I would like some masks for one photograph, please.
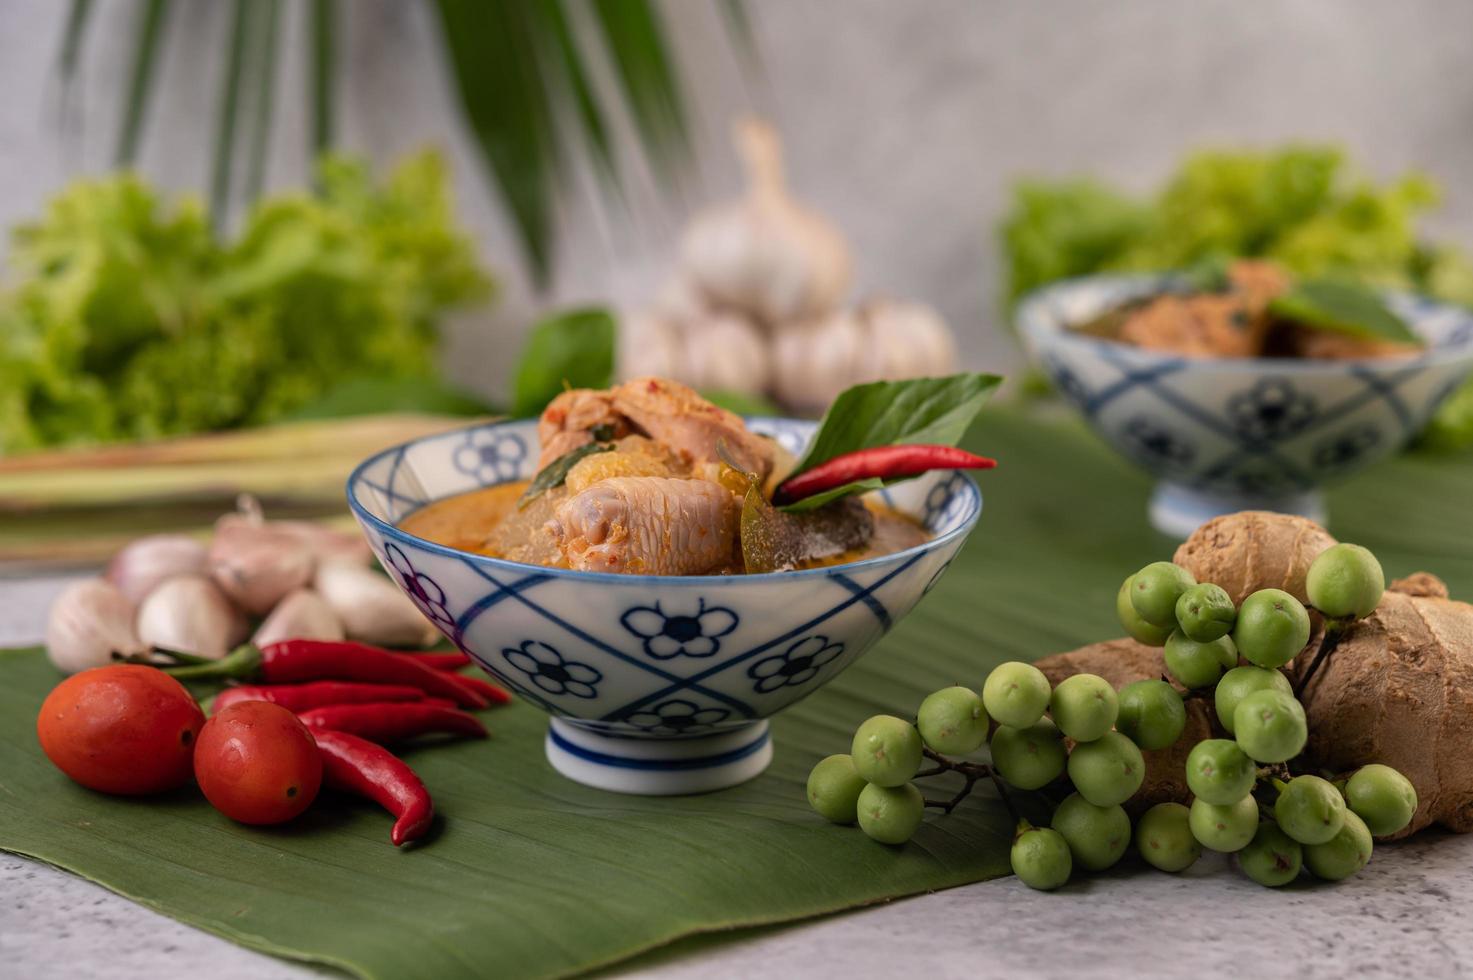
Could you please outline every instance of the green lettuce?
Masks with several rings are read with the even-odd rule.
[[[426,153],[405,160],[380,184],[361,161],[331,156],[320,162],[315,192],[265,198],[247,215],[233,240],[216,237],[201,205],[190,197],[172,202],[131,173],[75,182],[51,201],[42,219],[13,232],[7,285],[0,293],[0,451],[153,437],[271,422],[311,405],[347,379],[433,379],[438,321],[449,309],[489,296],[491,283],[476,261],[473,246],[453,221],[446,164],[436,154]]]

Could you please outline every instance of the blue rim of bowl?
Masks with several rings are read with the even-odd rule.
[[[1075,332],[1049,304],[1059,296],[1087,286],[1113,286],[1128,294],[1121,299],[1149,295],[1152,290],[1182,282],[1180,275],[1158,274],[1087,275],[1060,280],[1031,291],[1020,300],[1014,318],[1020,331],[1029,341],[1054,340],[1074,348],[1126,357],[1146,366],[1184,361],[1217,371],[1293,373],[1340,373],[1350,366],[1402,369],[1447,365],[1473,360],[1473,330],[1459,345],[1431,347],[1416,356],[1351,358],[1331,360],[1314,360],[1299,358],[1194,358],[1168,352],[1156,351]],[[1426,311],[1455,314],[1468,324],[1473,324],[1473,310],[1411,292],[1388,290],[1382,293],[1388,300],[1413,306],[1412,323]]]
[[[636,584],[728,585],[829,576],[917,557],[966,537],[977,524],[985,504],[982,492],[972,475],[961,470],[934,471],[962,477],[971,494],[972,510],[955,528],[904,550],[859,561],[791,571],[724,575],[665,576],[594,572],[516,562],[454,548],[416,536],[371,513],[358,500],[355,488],[366,469],[381,459],[430,439],[450,437],[476,430],[529,423],[533,419],[504,419],[496,421],[475,423],[399,443],[371,455],[356,466],[346,481],[345,492],[351,511],[386,537],[405,542],[430,553],[521,573],[530,571],[578,581]],[[745,417],[746,422],[808,423],[812,421],[772,416]],[[456,495],[452,494],[426,502],[424,506]],[[518,481],[484,484],[480,489]]]

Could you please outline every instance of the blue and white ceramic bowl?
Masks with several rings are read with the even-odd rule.
[[[1327,518],[1320,488],[1402,448],[1423,427],[1440,403],[1473,371],[1473,312],[1406,294],[1390,295],[1387,301],[1427,343],[1427,350],[1413,357],[1334,361],[1254,358],[1202,359],[1146,350],[1077,333],[1069,328],[1134,298],[1158,292],[1172,280],[1162,276],[1098,276],[1062,282],[1029,295],[1018,308],[1018,325],[1035,361],[1105,441],[1159,479],[1149,512],[1155,527],[1183,538],[1213,516],[1245,509],[1263,509],[1302,514],[1322,522]]]
[[[748,576],[660,577],[570,571],[493,559],[430,543],[396,527],[405,516],[431,501],[494,484],[532,477],[539,454],[534,421],[487,424],[417,440],[368,458],[349,479],[350,506],[384,568],[432,622],[494,678],[553,716],[545,745],[552,766],[574,780],[605,789],[640,794],[684,794],[730,786],[761,773],[773,755],[766,718],[816,690],[859,658],[930,590],[961,547],[981,513],[982,495],[969,476],[951,471],[933,473],[884,491],[893,506],[922,520],[934,537],[920,546],[887,556],[821,569]],[[749,424],[798,453],[815,428],[812,422],[755,418]]]

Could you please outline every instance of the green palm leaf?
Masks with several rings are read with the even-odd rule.
[[[568,175],[571,156],[580,149],[591,156],[609,191],[619,193],[619,171],[611,137],[610,114],[626,113],[652,166],[665,180],[673,180],[690,155],[687,113],[664,24],[652,0],[599,0],[575,7],[553,0],[428,0],[441,27],[445,55],[463,116],[483,160],[488,176],[516,227],[523,254],[539,286],[550,278],[555,244],[554,205]],[[224,69],[215,127],[210,186],[216,222],[222,222],[236,193],[237,154],[248,153],[243,188],[248,199],[262,189],[275,98],[280,0],[234,3],[224,38]],[[153,97],[153,83],[172,6],[168,0],[138,0],[130,78],[125,88],[116,157],[120,165],[135,160]],[[314,154],[330,148],[334,134],[334,89],[340,26],[337,0],[304,0],[308,38],[306,99]],[[93,7],[91,0],[72,0],[58,54],[58,68],[66,85],[75,77]],[[614,95],[601,98],[587,53],[579,46],[574,14],[587,17],[615,79]],[[748,61],[752,61],[752,30],[741,0],[712,0],[720,5],[723,24]],[[250,140],[240,139],[242,119],[249,120]]]
[[[545,282],[550,271],[552,195],[559,156],[554,120],[532,17],[525,4],[500,0],[435,0],[443,35],[466,121],[516,223],[525,253],[537,282]]]
[[[643,0],[596,0],[594,7],[608,52],[616,67],[625,97],[655,163],[667,168],[689,149],[685,113],[668,56],[662,28],[652,7]]]
[[[309,32],[311,39],[311,69],[309,73],[312,145],[315,154],[320,155],[332,146],[334,123],[332,92],[336,52],[335,36],[337,12],[335,0],[311,0],[309,8]]]
[[[271,130],[270,125],[273,113],[280,0],[259,0],[260,31],[252,70],[256,89],[253,110],[251,151],[245,185],[247,198],[252,199],[258,196],[264,186],[267,155],[269,151]]]
[[[234,0],[233,29],[226,35],[227,59],[217,120],[216,147],[213,159],[211,189],[212,216],[218,227],[223,223],[230,196],[230,180],[242,75],[246,58],[246,49],[250,42],[249,31],[251,26],[250,0]]]
[[[94,7],[92,0],[72,0],[64,29],[62,42],[58,55],[58,67],[60,75],[68,83],[74,77],[87,27]]]
[[[130,81],[125,99],[125,111],[114,161],[119,165],[130,165],[135,158],[145,119],[157,62],[157,49],[169,8],[168,0],[145,0],[139,11]]]
[[[561,3],[552,0],[532,6],[533,13],[546,19],[545,30],[555,49],[555,55],[566,75],[566,84],[575,102],[583,132],[604,175],[612,179],[611,186],[617,186],[617,169],[610,143],[603,111],[596,99],[586,73],[581,55]]]

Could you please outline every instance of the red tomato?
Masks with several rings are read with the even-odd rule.
[[[322,777],[322,762],[313,736],[290,710],[270,702],[248,701],[234,704],[211,717],[200,734],[194,760],[196,779],[209,802],[224,815],[245,824],[275,824],[291,820],[305,810],[318,794]]]
[[[61,682],[45,699],[37,720],[37,732],[43,751],[60,770],[83,786],[108,794],[139,795],[163,792],[189,783],[196,741],[205,722],[203,712],[181,683],[156,669],[140,665],[113,665],[86,670]]]

